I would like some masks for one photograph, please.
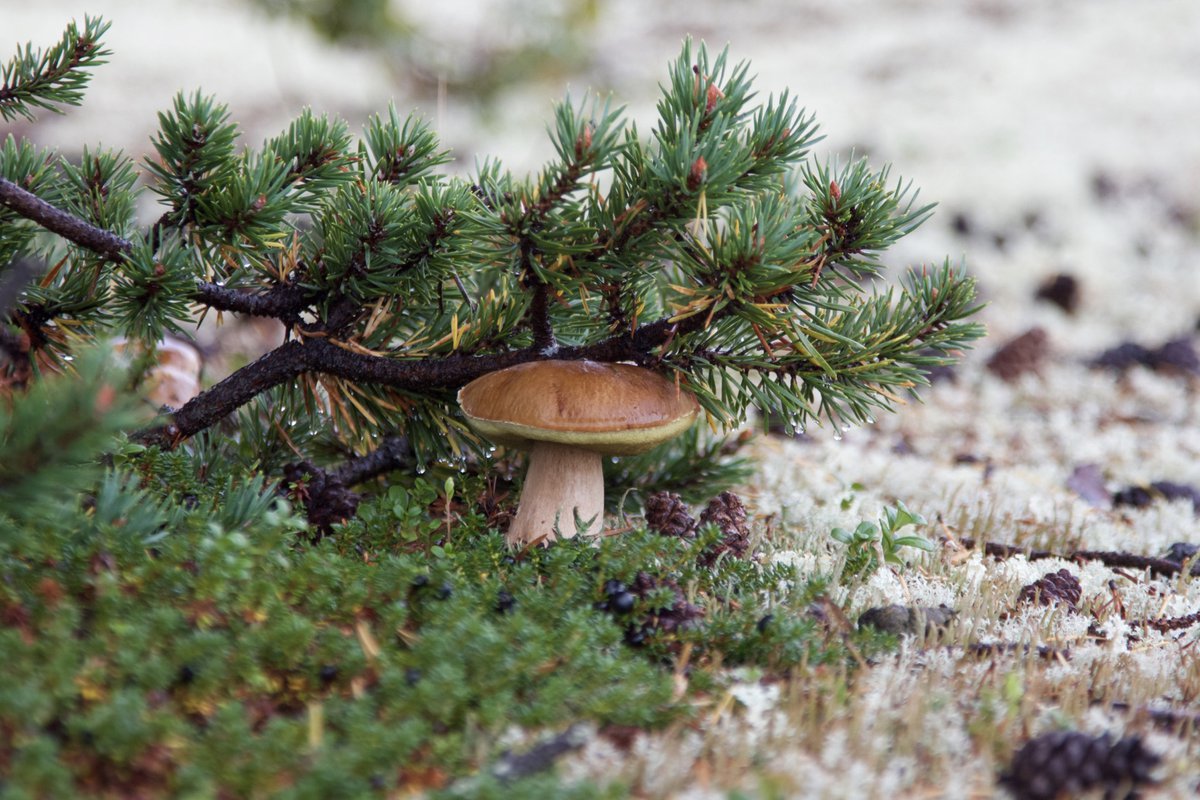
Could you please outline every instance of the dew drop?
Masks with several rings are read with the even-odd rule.
[[[416,473],[419,475],[424,475],[427,471],[425,466],[418,466],[416,469]]]
[[[835,431],[833,434],[833,439],[836,441],[841,441],[843,438],[843,434],[839,431]]]

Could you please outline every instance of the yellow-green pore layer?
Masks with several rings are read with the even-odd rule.
[[[538,440],[580,447],[608,455],[629,455],[643,452],[682,433],[692,424],[700,408],[694,396],[661,376],[638,366],[580,360],[549,360],[526,363],[484,375],[460,389],[458,401],[473,429],[491,441],[509,447],[528,449]]]

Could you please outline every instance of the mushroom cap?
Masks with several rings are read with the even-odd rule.
[[[474,430],[496,444],[528,450],[538,440],[574,446],[609,455],[629,455],[643,452],[682,433],[691,425],[700,409],[694,396],[658,374],[634,365],[578,360],[545,360],[525,363],[481,376],[463,387],[458,394],[459,403]]]

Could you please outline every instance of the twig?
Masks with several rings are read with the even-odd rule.
[[[380,447],[368,454],[349,459],[339,467],[327,472],[329,476],[346,486],[352,486],[364,482],[394,469],[404,468],[410,465],[412,452],[406,437],[400,436],[390,436],[385,438]]]
[[[1111,710],[1139,715],[1145,715],[1151,722],[1160,727],[1175,729],[1177,734],[1187,729],[1200,729],[1200,714],[1163,709],[1156,709],[1143,706],[1136,707],[1124,702],[1117,701],[1110,704]]]
[[[1000,559],[1023,555],[1030,561],[1056,558],[1070,561],[1087,560],[1099,561],[1107,566],[1148,570],[1155,575],[1170,576],[1180,573],[1181,565],[1171,560],[1122,552],[1078,550],[1065,554],[1019,547],[986,541],[978,543],[973,538],[965,537],[960,540],[965,548],[974,549],[981,545],[985,554]]]
[[[1175,630],[1182,630],[1200,624],[1200,612],[1191,614],[1167,618],[1127,620],[1129,625],[1148,628],[1164,633]]]
[[[304,505],[307,519],[321,535],[331,533],[334,525],[353,516],[361,499],[360,495],[349,488],[391,470],[408,467],[410,451],[406,437],[391,436],[386,438],[380,447],[365,455],[352,457],[336,468],[324,469],[307,460],[287,465],[284,469],[284,487],[292,486],[288,491]]]
[[[7,179],[0,177],[0,203],[26,218],[80,246],[93,251],[112,261],[118,261],[125,258],[133,247],[130,241],[90,223],[56,207]]]
[[[315,291],[298,285],[280,285],[262,292],[246,292],[208,282],[198,282],[195,293],[195,300],[214,309],[256,316],[269,317],[292,322],[298,313],[312,303],[316,297]]]

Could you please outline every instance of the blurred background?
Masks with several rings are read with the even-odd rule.
[[[1200,7],[1192,0],[1045,0],[845,0],[841,2],[570,0],[554,3],[525,0],[216,0],[200,3],[178,0],[0,0],[0,44],[52,44],[68,21],[90,13],[110,20],[111,63],[97,71],[83,107],[9,128],[69,154],[97,142],[143,157],[157,118],[178,90],[203,89],[227,103],[251,145],[279,131],[305,105],[346,118],[353,130],[390,102],[430,119],[463,172],[490,155],[517,173],[535,170],[553,154],[545,130],[556,99],[612,93],[644,132],[653,124],[658,85],[687,34],[750,62],[762,96],[788,89],[815,115],[826,137],[813,152],[820,159],[866,155],[922,188],[922,199],[940,203],[939,214],[888,259],[897,266],[961,258],[978,277],[990,306],[984,317],[997,343],[1035,325],[1047,330],[1057,352],[1088,355],[1129,337],[1158,340],[1195,333],[1200,307]],[[1063,274],[1075,280],[1074,309],[1033,300],[1039,287]]]

